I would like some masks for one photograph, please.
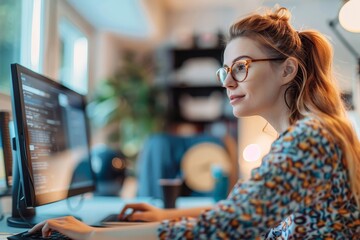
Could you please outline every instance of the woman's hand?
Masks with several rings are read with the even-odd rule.
[[[29,234],[37,232],[42,230],[42,237],[46,237],[50,236],[52,231],[55,230],[75,240],[86,240],[90,238],[95,229],[95,228],[89,226],[85,224],[71,216],[67,216],[65,217],[50,219],[42,222],[36,225],[31,229],[29,230]]]
[[[160,221],[166,219],[167,219],[166,212],[166,210],[161,209],[145,203],[138,203],[134,204],[128,204],[124,207],[119,215],[119,219],[121,220],[138,221],[144,221],[149,222]],[[132,213],[128,214],[125,213],[130,209],[131,211],[132,209]]]

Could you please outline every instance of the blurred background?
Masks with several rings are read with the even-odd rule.
[[[87,96],[89,118],[91,125],[93,156],[93,169],[101,182],[97,193],[101,195],[119,195],[123,197],[145,196],[162,197],[158,181],[163,178],[179,178],[183,181],[181,195],[213,195],[219,177],[225,177],[226,185],[230,188],[238,178],[247,179],[251,169],[259,165],[277,134],[263,119],[257,117],[234,119],[223,88],[216,83],[215,72],[222,64],[223,41],[230,23],[262,7],[285,6],[293,12],[292,22],[297,29],[316,29],[327,35],[334,47],[334,65],[339,85],[349,106],[349,115],[357,128],[360,86],[359,85],[360,29],[352,24],[360,21],[358,16],[347,13],[338,15],[344,4],[356,4],[349,9],[360,13],[359,0],[277,0],[195,0],[16,0],[0,0],[0,111],[11,111],[10,94],[10,63],[18,63],[47,76]],[[350,21],[350,28],[345,22]]]

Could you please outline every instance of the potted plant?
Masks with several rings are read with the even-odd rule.
[[[110,129],[107,139],[109,144],[118,148],[130,159],[135,159],[144,141],[149,134],[163,129],[166,98],[162,89],[154,85],[152,81],[154,74],[153,62],[146,58],[139,58],[132,52],[125,52],[122,64],[113,76],[99,83],[99,85],[96,89],[89,106],[89,115],[94,125],[102,128],[106,127]]]

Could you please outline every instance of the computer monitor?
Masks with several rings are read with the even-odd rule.
[[[15,135],[16,154],[13,167],[13,200],[12,215],[7,221],[9,226],[20,227],[29,227],[49,217],[49,216],[36,215],[35,207],[65,199],[69,197],[95,190],[95,180],[91,165],[91,159],[88,123],[85,109],[86,101],[84,96],[44,76],[34,72],[18,64],[11,64],[12,82],[11,93]]]
[[[12,153],[10,141],[9,122],[10,124],[10,113],[7,111],[0,111],[0,196],[7,196],[11,195],[12,175]]]

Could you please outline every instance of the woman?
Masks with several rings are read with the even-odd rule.
[[[263,15],[252,15],[232,25],[229,32],[230,36],[224,54],[224,66],[217,71],[217,78],[226,89],[235,117],[259,115],[266,119],[279,133],[279,137],[272,145],[270,152],[263,158],[261,166],[253,171],[251,179],[246,182],[237,182],[226,200],[220,201],[214,207],[206,209],[168,210],[159,209],[146,204],[127,205],[121,214],[128,208],[134,209],[134,213],[130,216],[130,220],[155,221],[151,224],[123,229],[98,229],[90,227],[70,217],[61,219],[49,220],[34,227],[31,232],[42,229],[45,236],[52,230],[57,230],[76,239],[157,239],[276,239],[280,237],[287,239],[360,239],[360,213],[359,209],[360,195],[360,155],[359,142],[347,119],[340,95],[333,81],[332,68],[332,50],[327,40],[317,31],[295,31],[289,24],[290,14],[284,7]]]

